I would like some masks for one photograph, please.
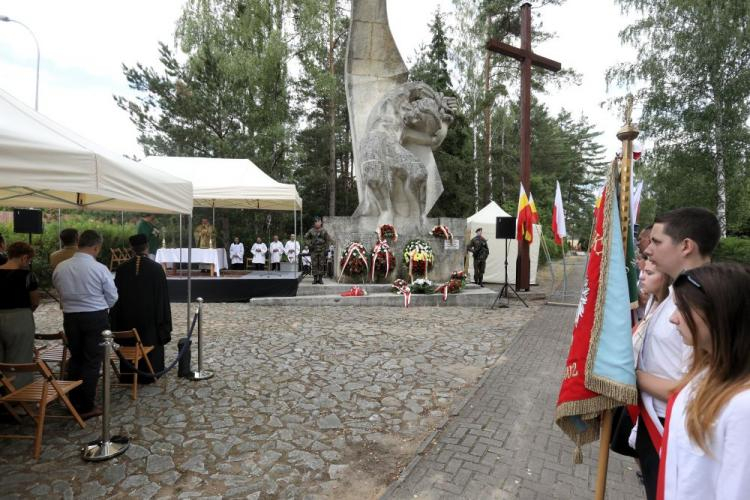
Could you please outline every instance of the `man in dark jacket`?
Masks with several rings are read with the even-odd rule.
[[[136,255],[127,262],[118,267],[114,281],[118,291],[119,299],[110,312],[112,329],[119,332],[136,328],[144,346],[153,346],[153,349],[148,356],[155,373],[164,369],[164,345],[170,342],[172,328],[171,311],[166,276],[161,265],[148,258],[149,245],[147,237],[141,233],[129,238],[131,246]],[[139,383],[152,383],[154,378],[139,375]],[[146,361],[140,361],[138,368],[142,371],[147,371]],[[121,366],[121,373],[133,373],[127,366]]]
[[[486,264],[486,260],[489,254],[489,249],[487,241],[482,235],[482,228],[476,229],[476,236],[469,242],[468,251],[472,253],[474,264],[474,279],[475,283],[483,287],[483,275],[485,271]]]

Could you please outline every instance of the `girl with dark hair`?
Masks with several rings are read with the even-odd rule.
[[[662,453],[659,487],[660,499],[719,499],[723,500],[746,499],[750,493],[750,268],[735,264],[717,264],[694,269],[678,276],[673,286],[677,309],[671,317],[685,343],[694,347],[691,369],[680,385],[681,389],[672,396],[665,432],[666,447]]]

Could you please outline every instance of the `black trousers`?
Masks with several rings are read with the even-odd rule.
[[[271,263],[271,270],[280,271],[280,263],[278,262],[276,263]]]
[[[647,500],[656,500],[656,495],[660,458],[651,441],[644,423],[639,422],[636,438],[636,450],[640,464]],[[662,423],[664,423],[664,418],[659,418]]]
[[[234,270],[242,270],[243,268],[243,264],[241,263],[232,263],[231,265],[231,269]]]
[[[64,313],[63,327],[68,340],[70,351],[70,356],[67,378],[71,380],[83,380],[82,384],[69,393],[69,397],[76,410],[82,413],[91,411],[95,406],[96,391],[99,378],[104,348],[100,345],[103,340],[101,334],[103,330],[109,329],[109,318],[106,310],[92,312]]]
[[[257,271],[260,271],[264,269],[264,264],[258,263],[254,263],[253,265],[253,269]]]

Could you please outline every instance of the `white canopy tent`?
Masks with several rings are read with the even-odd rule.
[[[504,283],[505,277],[504,265],[506,240],[495,238],[496,218],[511,216],[492,200],[488,205],[467,219],[467,230],[471,231],[470,237],[474,236],[476,229],[483,228],[483,236],[487,239],[490,252],[486,265],[484,281],[492,283]],[[537,284],[537,272],[541,233],[540,225],[534,225],[534,238],[530,247],[530,284]],[[516,239],[507,240],[508,248],[508,282],[515,285],[516,262],[518,251],[518,243]],[[473,260],[470,253],[468,268],[470,273],[473,273]]]
[[[149,165],[162,171],[191,181],[193,185],[194,206],[203,207],[297,211],[302,210],[302,202],[294,185],[281,183],[273,179],[248,159],[238,159],[149,156],[145,160]]]
[[[92,143],[28,107],[0,89],[0,206],[70,209],[83,209],[161,213],[191,214],[193,189],[190,182],[120,156]],[[190,282],[188,278],[188,330],[190,319]]]
[[[0,89],[0,205],[18,207],[108,210],[163,213],[192,213],[192,186],[190,182],[128,159],[94,144],[31,109]]]
[[[302,202],[295,185],[277,182],[248,159],[150,156],[145,159],[152,166],[170,174],[189,180],[193,183],[194,207],[293,211],[294,233],[297,234],[297,211],[302,212]]]

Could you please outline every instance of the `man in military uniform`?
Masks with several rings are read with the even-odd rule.
[[[476,235],[470,242],[467,250],[472,253],[474,262],[474,282],[482,287],[483,287],[483,275],[485,271],[486,264],[486,260],[489,254],[489,249],[487,241],[482,235],[482,228],[476,229]]]
[[[209,248],[214,248],[216,244],[214,229],[213,225],[209,224],[208,218],[202,218],[201,224],[197,226],[194,232],[195,242],[198,248],[206,249]]]
[[[326,230],[322,226],[322,222],[319,218],[315,218],[314,226],[305,235],[305,241],[309,247],[312,260],[312,274],[314,279],[313,284],[323,284],[323,278],[326,268],[326,253],[332,241]]]

